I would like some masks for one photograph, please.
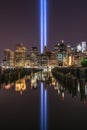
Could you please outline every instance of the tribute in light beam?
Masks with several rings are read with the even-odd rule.
[[[40,41],[41,53],[43,53],[44,40],[44,36],[43,38],[44,34],[44,11],[43,13],[44,9],[44,8],[43,4],[44,6],[43,1],[45,0],[40,0]]]
[[[47,130],[47,90],[44,89],[43,83],[41,83],[41,98],[40,96],[41,99],[40,104],[40,108],[41,112],[40,114],[41,118],[40,116],[40,121],[41,125],[40,130]]]
[[[47,130],[47,90],[44,90],[44,130]]]
[[[45,45],[46,47],[47,45],[47,0],[40,0],[40,52],[43,53]],[[47,130],[47,90],[44,90],[43,83],[41,83],[41,93],[40,91],[41,95],[40,99],[41,98],[40,106],[41,104],[40,108],[41,106],[40,110],[41,108],[41,114],[40,112],[41,116],[41,120],[40,118],[41,122],[41,126],[40,130]]]
[[[48,0],[44,0],[44,46],[47,46],[47,2],[46,1]]]
[[[41,49],[40,47],[41,53],[43,53],[44,47],[47,46],[47,0],[40,0],[40,45]]]
[[[41,83],[41,95],[40,99],[41,97],[41,102],[40,103],[41,107],[40,110],[41,108],[40,112],[41,110],[40,116],[41,114],[41,120],[40,118],[41,123],[40,121],[41,125],[41,130],[44,130],[44,115],[43,117],[44,109],[44,101],[43,103],[44,97],[44,92],[43,83]]]

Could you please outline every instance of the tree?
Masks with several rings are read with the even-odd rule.
[[[83,59],[81,62],[81,64],[83,67],[87,67],[87,59]]]

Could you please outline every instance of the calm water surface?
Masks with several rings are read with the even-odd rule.
[[[0,90],[0,124],[1,128],[3,127],[12,128],[19,129],[17,128],[22,128],[25,130],[28,128],[30,130],[51,130],[66,129],[75,129],[80,128],[84,129],[87,125],[87,102],[86,97],[87,93],[87,89],[86,85],[81,87],[79,84],[71,89],[70,87],[62,85],[64,84],[60,84],[51,76],[53,75],[49,72],[40,72],[35,74],[31,74],[31,76],[26,76],[22,79],[20,79],[14,83],[9,83],[8,85],[2,84],[1,83]]]

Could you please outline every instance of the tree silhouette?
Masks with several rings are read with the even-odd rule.
[[[81,62],[82,67],[87,67],[87,59],[83,59]]]

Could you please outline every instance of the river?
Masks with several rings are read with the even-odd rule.
[[[76,85],[72,88],[69,87],[71,86],[66,86],[58,81],[57,82],[53,76],[52,76],[51,72],[42,71],[37,73],[26,76],[24,78],[20,79],[15,82],[7,84],[1,84],[0,89],[0,126],[4,128],[5,126],[8,130],[8,128],[15,129],[21,128],[25,130],[27,129],[32,130],[50,130],[67,129],[71,129],[76,130],[74,129],[80,128],[84,129],[87,125],[86,126],[87,120],[87,99],[86,101],[87,93],[87,85],[81,87],[78,81],[77,87]]]

